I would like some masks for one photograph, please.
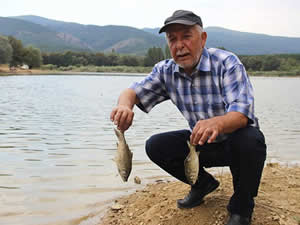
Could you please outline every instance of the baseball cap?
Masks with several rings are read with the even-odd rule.
[[[197,24],[203,27],[202,21],[200,17],[192,12],[191,11],[183,10],[176,10],[172,15],[165,20],[164,25],[159,31],[159,33],[165,32],[167,28],[170,24],[180,24],[187,25],[191,26]]]

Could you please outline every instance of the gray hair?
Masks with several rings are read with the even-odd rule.
[[[192,26],[197,28],[196,29],[199,33],[200,37],[201,35],[204,31],[204,30],[200,25],[196,24]],[[168,40],[167,31],[166,33],[165,31],[165,38],[167,42]]]

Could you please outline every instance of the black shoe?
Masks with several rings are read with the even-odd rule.
[[[250,225],[251,220],[250,217],[244,217],[237,214],[231,214],[229,220],[226,225]]]
[[[203,203],[204,202],[203,198],[208,194],[212,192],[219,186],[219,182],[216,180],[214,179],[208,183],[207,184],[205,187],[200,188],[192,187],[190,191],[187,196],[186,195],[184,199],[181,199],[177,200],[177,207],[180,208],[192,208],[197,206]]]

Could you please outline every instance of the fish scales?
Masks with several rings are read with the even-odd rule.
[[[190,150],[190,151],[184,162],[185,172],[185,173],[188,183],[192,185],[195,184],[198,178],[199,168],[199,154],[200,153],[196,152],[196,148],[195,145],[191,145],[189,141],[187,141],[188,146]]]
[[[133,154],[130,150],[126,142],[125,138],[124,133],[117,129],[114,129],[116,135],[118,139],[116,157],[115,155],[115,160],[118,170],[119,173],[121,177],[124,182],[127,182],[129,176],[131,172],[132,166],[132,158]]]

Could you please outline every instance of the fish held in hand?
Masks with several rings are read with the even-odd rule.
[[[185,173],[188,183],[192,185],[195,184],[198,178],[199,168],[199,152],[196,152],[196,146],[189,143],[191,142],[187,141],[188,146],[190,150],[190,151],[184,162],[185,172]]]
[[[115,161],[118,169],[118,171],[121,177],[124,182],[127,182],[129,176],[131,172],[132,166],[132,157],[133,155],[128,146],[125,139],[124,133],[117,129],[114,129],[116,135],[118,139],[117,148],[117,152],[115,157]]]

